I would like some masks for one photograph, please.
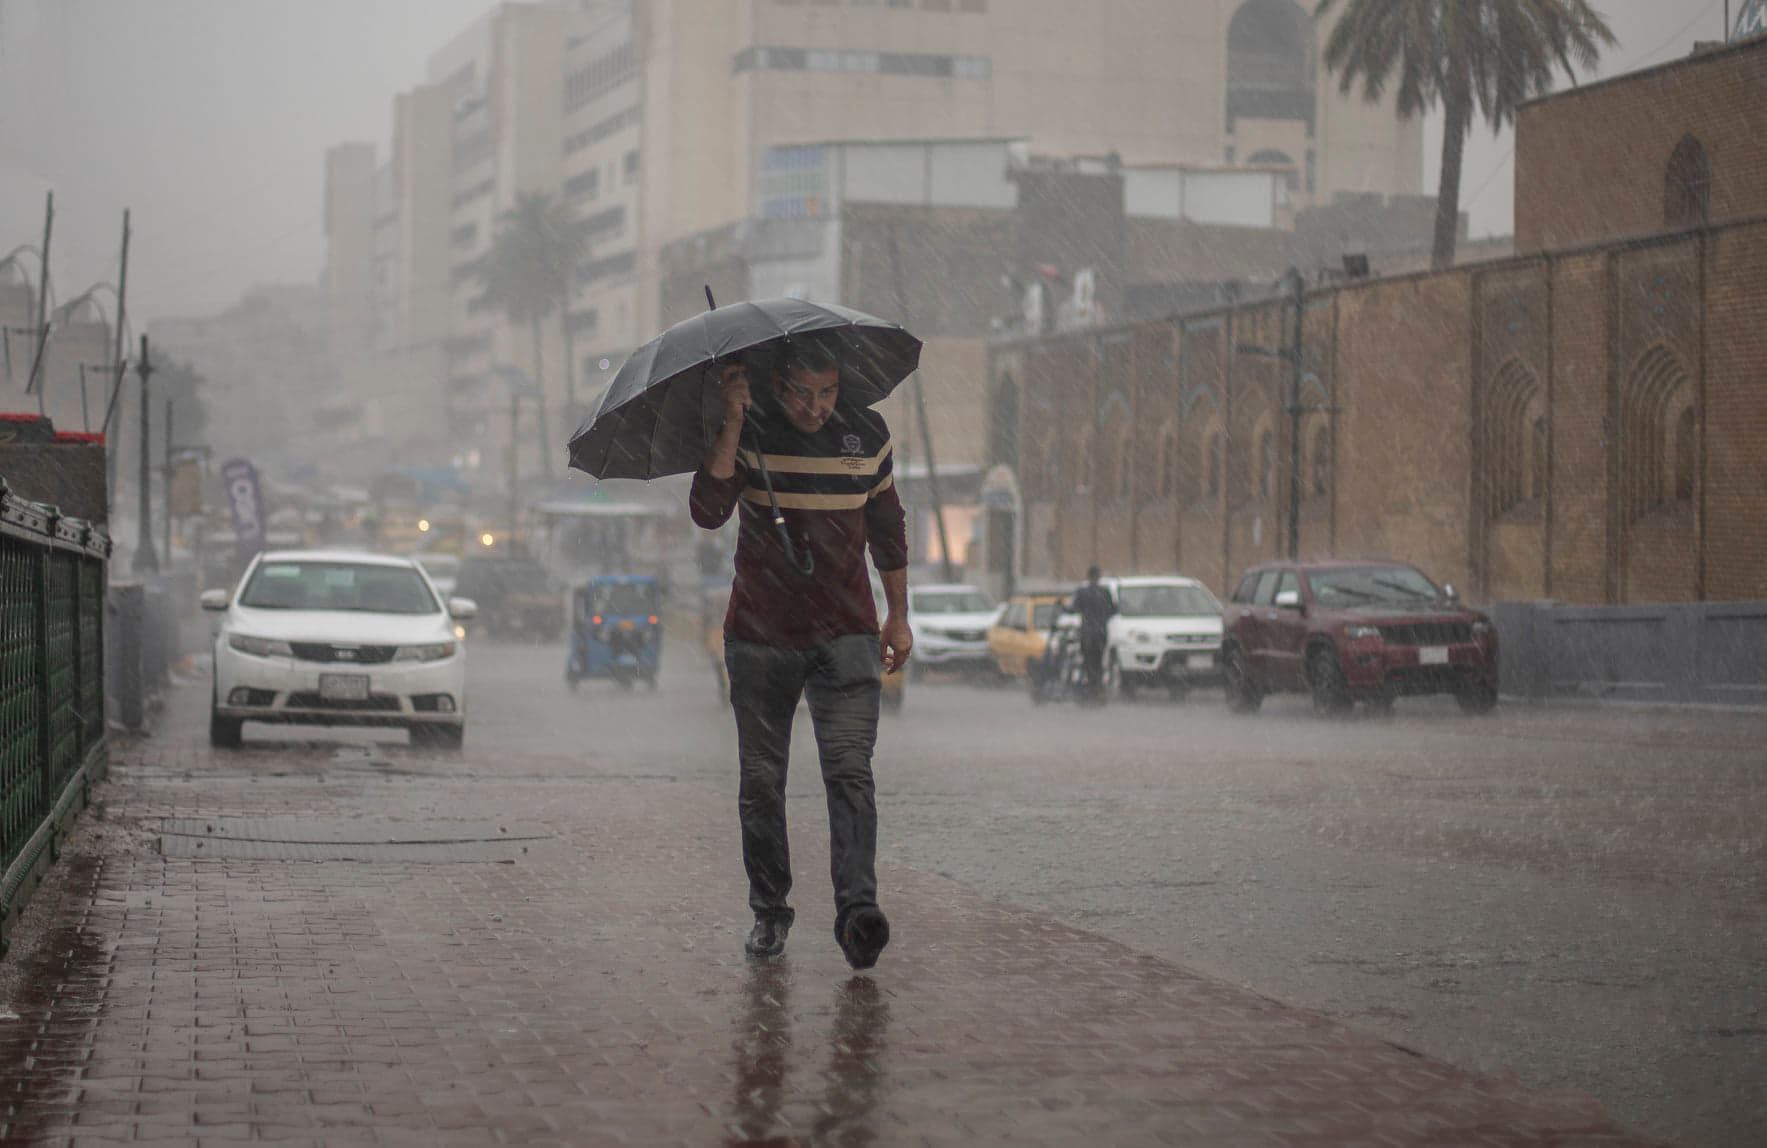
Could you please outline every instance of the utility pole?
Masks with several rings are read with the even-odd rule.
[[[130,236],[130,211],[126,208],[123,215],[123,227],[117,309],[114,334],[113,385],[101,431],[106,435],[107,473],[107,504],[115,502],[118,474],[116,445],[111,441],[113,419],[126,367],[125,348],[126,297]]]
[[[49,337],[47,306],[49,291],[49,271],[54,214],[53,190],[47,193],[42,247],[40,251],[40,276],[38,288],[37,329],[37,344],[30,374],[27,381],[26,394],[36,390],[41,417],[47,415],[44,391],[39,388],[39,378],[45,362]]]
[[[165,404],[165,430],[164,453],[162,468],[162,486],[164,493],[164,553],[167,567],[173,567],[172,549],[173,537],[172,481],[174,415],[174,401],[169,395]]]
[[[1290,419],[1289,496],[1287,511],[1287,556],[1291,561],[1298,560],[1299,518],[1302,486],[1301,465],[1301,443],[1302,419],[1309,409],[1302,401],[1302,388],[1304,373],[1304,323],[1306,287],[1304,273],[1292,266],[1284,276],[1284,283],[1288,289],[1285,310],[1292,308],[1294,319],[1288,345],[1275,347],[1234,343],[1234,352],[1285,360],[1289,367],[1288,400],[1284,408]],[[1333,411],[1336,406],[1328,405],[1318,409]]]
[[[926,456],[930,492],[933,504],[936,530],[941,552],[942,577],[947,582],[955,581],[947,528],[943,513],[944,506],[935,463],[931,431],[925,405],[920,372],[918,368],[913,375],[911,385],[921,436],[921,446]],[[891,224],[888,234],[894,293],[899,320],[904,326],[908,326],[908,309],[897,242],[896,226]]]
[[[149,413],[149,381],[155,370],[150,362],[148,337],[144,333],[140,338],[140,352],[137,370],[140,380],[140,425],[139,502],[138,543],[132,567],[135,573],[157,573],[159,568],[151,526],[151,450]]]
[[[510,432],[508,462],[508,481],[509,485],[508,504],[507,543],[509,552],[513,553],[519,509],[518,463],[519,391],[512,381],[510,401]]]
[[[1304,370],[1305,278],[1297,268],[1289,272],[1294,316],[1291,345],[1289,349],[1290,385],[1288,412],[1290,419],[1290,435],[1288,527],[1288,559],[1298,562],[1299,518],[1302,486],[1301,465],[1301,444],[1302,422],[1305,411],[1301,394]]]

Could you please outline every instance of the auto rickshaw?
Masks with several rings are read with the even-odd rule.
[[[663,630],[661,618],[661,585],[655,577],[640,575],[610,575],[593,578],[572,595],[571,626],[565,678],[572,689],[586,678],[610,678],[625,689],[641,679],[654,690],[658,678]]]

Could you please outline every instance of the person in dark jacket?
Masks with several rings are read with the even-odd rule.
[[[1095,704],[1103,703],[1104,695],[1103,666],[1108,640],[1108,622],[1118,611],[1110,591],[1101,585],[1101,569],[1095,565],[1089,568],[1086,582],[1070,597],[1069,610],[1080,617],[1079,634],[1087,697]]]
[[[787,764],[793,718],[801,696],[807,699],[816,734],[829,811],[836,940],[853,968],[871,968],[889,939],[888,921],[876,902],[876,813],[872,767],[883,672],[901,672],[911,654],[912,640],[907,620],[907,544],[904,512],[894,486],[891,442],[887,426],[878,412],[840,401],[840,364],[827,348],[809,339],[792,339],[765,395],[754,395],[745,366],[724,366],[719,377],[724,423],[693,482],[690,512],[699,527],[716,529],[740,512],[733,587],[724,625],[726,664],[737,725],[743,855],[756,922],[744,948],[754,958],[781,954],[795,914],[787,900],[792,883],[785,811]],[[756,449],[764,458],[793,547],[788,551],[773,522]],[[887,614],[879,625],[866,568],[867,549],[883,583]],[[746,446],[742,429],[752,421],[755,432]]]

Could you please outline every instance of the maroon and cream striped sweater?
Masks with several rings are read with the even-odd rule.
[[[887,425],[876,411],[842,405],[819,431],[806,435],[777,415],[756,435],[746,434],[733,477],[716,479],[702,468],[694,478],[690,500],[692,519],[706,530],[722,527],[735,509],[740,514],[733,589],[724,625],[725,639],[803,649],[851,634],[878,634],[879,625],[866,566],[866,548],[879,571],[901,570],[908,562],[905,515],[894,485],[891,444]],[[757,436],[794,547],[814,555],[814,571],[806,576],[788,559],[770,515],[767,494],[751,447]]]

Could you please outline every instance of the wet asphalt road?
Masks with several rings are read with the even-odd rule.
[[[1402,1045],[1479,1071],[1514,1071],[1529,1087],[1585,1089],[1637,1130],[1687,1145],[1760,1144],[1767,1135],[1767,715],[1598,709],[1510,710],[1471,720],[1450,703],[1402,702],[1394,719],[1322,721],[1299,699],[1274,699],[1254,718],[1228,716],[1215,695],[1081,711],[1065,705],[1034,710],[1018,690],[916,681],[902,717],[885,717],[878,755],[881,860],[931,871],[1283,1001],[1321,1010]],[[470,742],[538,753],[615,750],[634,772],[691,778],[732,793],[731,865],[740,865],[735,829],[733,732],[701,652],[680,643],[667,651],[664,684],[655,693],[587,682],[573,695],[562,680],[562,649],[474,645]],[[806,712],[800,708],[791,791],[794,834],[827,832]],[[799,872],[797,898],[827,897],[824,873]]]

